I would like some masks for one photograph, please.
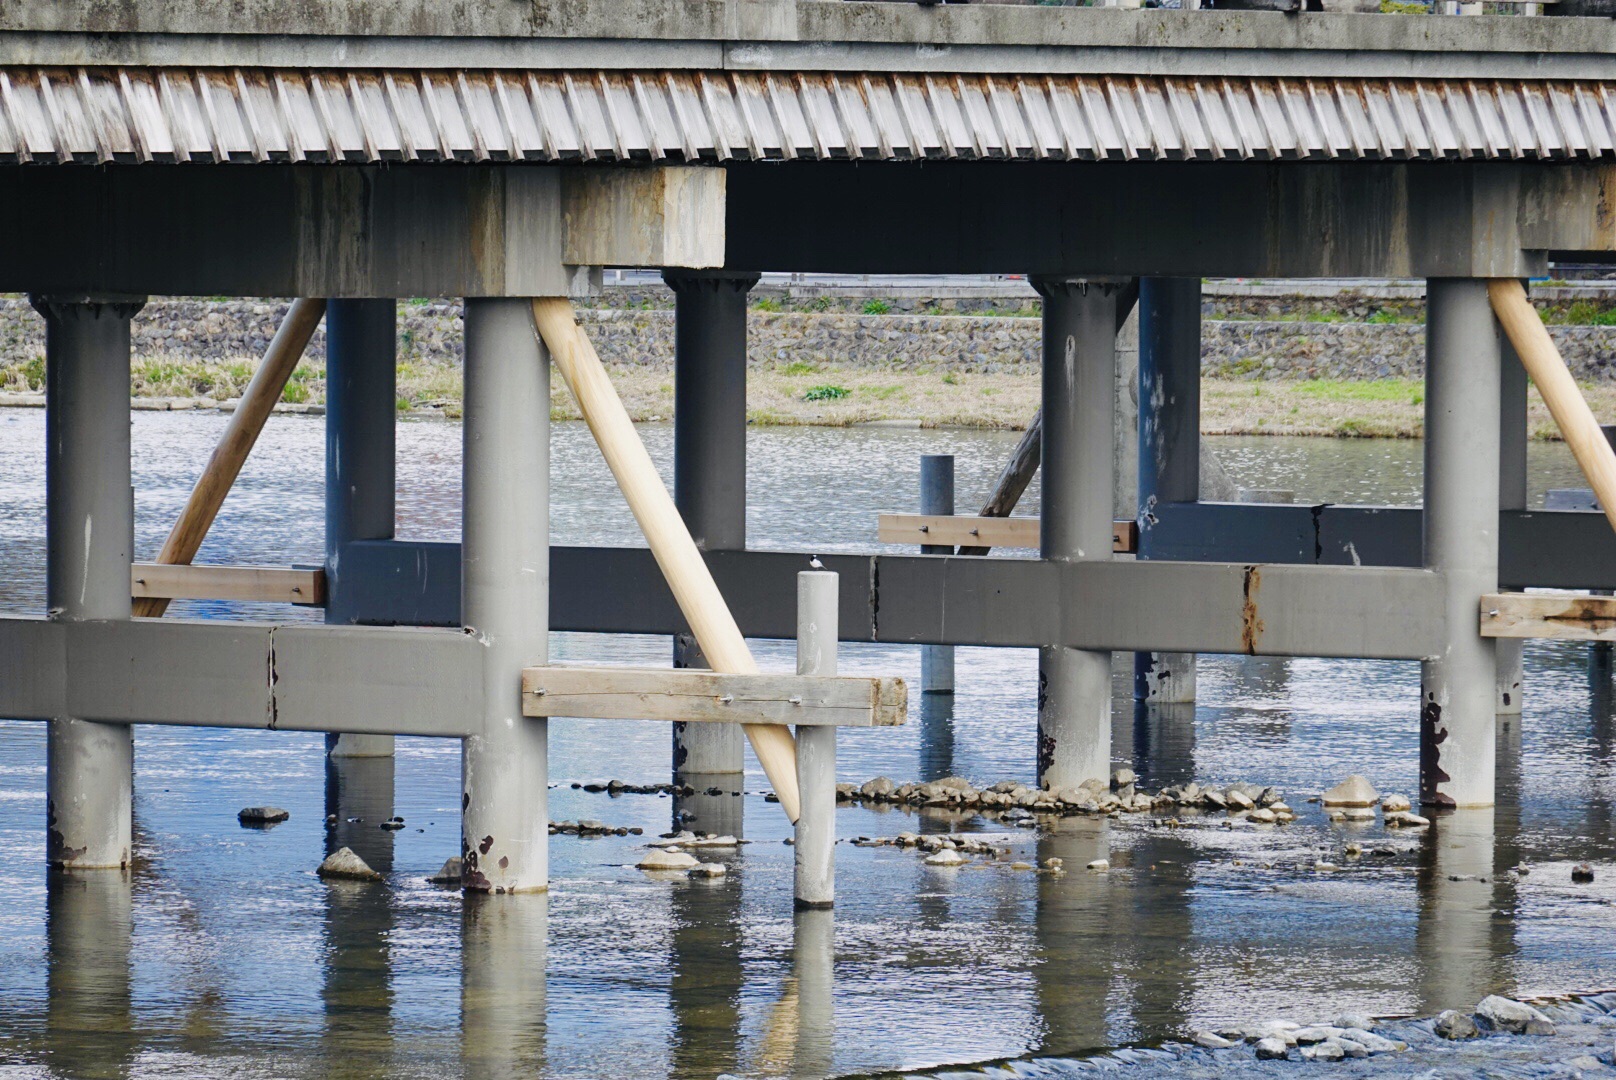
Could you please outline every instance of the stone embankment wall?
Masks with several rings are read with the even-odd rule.
[[[1203,369],[1210,375],[1258,379],[1418,377],[1423,370],[1423,325],[1422,301],[1404,296],[1364,297],[1348,294],[1331,301],[1299,301],[1275,296],[1211,297],[1203,334]],[[1013,373],[1038,365],[1039,327],[1023,297],[1004,297],[997,309],[1021,314],[865,314],[843,310],[753,310],[750,321],[750,351],[753,364],[770,366],[855,367],[890,371],[955,370],[965,373]],[[136,356],[208,362],[249,361],[261,356],[285,311],[286,303],[244,300],[159,300],[149,303],[135,319],[133,333]],[[653,367],[669,363],[673,345],[673,312],[653,295],[611,292],[580,312],[604,360],[617,365]],[[451,301],[410,301],[400,304],[399,355],[401,363],[451,365],[459,362],[460,306]],[[1551,325],[1551,332],[1578,378],[1616,381],[1616,325]],[[24,299],[0,299],[0,367],[20,368],[44,356],[43,324]],[[323,360],[323,330],[311,342],[310,358]]]

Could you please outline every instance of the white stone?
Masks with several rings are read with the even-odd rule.
[[[727,867],[720,863],[699,863],[695,866],[690,868],[690,876],[712,878],[721,877],[727,875]]]
[[[1232,788],[1225,792],[1225,800],[1230,810],[1240,810],[1249,811],[1255,808],[1255,802],[1242,791]]]
[[[1249,819],[1254,822],[1266,824],[1271,824],[1277,821],[1278,815],[1270,809],[1262,808],[1251,811],[1249,815]]]
[[[1198,1031],[1191,1037],[1195,1044],[1205,1049],[1222,1049],[1234,1046],[1234,1042],[1209,1031]]]
[[[1255,1052],[1258,1060],[1282,1060],[1289,1058],[1289,1048],[1283,1040],[1275,1037],[1266,1037],[1256,1041]]]
[[[1097,872],[1107,872],[1110,868],[1110,864],[1108,860],[1104,859],[1098,859],[1090,862],[1086,865],[1086,869]]]
[[[654,850],[647,853],[637,865],[638,869],[650,871],[666,871],[687,870],[698,865],[700,861],[687,853],[675,850]]]
[[[1342,1038],[1332,1041],[1342,1049],[1345,1057],[1358,1059],[1370,1057],[1370,1052],[1367,1046],[1354,1038]]]
[[[1384,822],[1387,828],[1421,828],[1430,826],[1430,820],[1422,816],[1408,812],[1386,814]]]
[[[1382,797],[1381,804],[1382,810],[1389,813],[1406,812],[1412,810],[1412,805],[1409,799],[1401,795],[1393,794]]]
[[[378,881],[382,879],[381,875],[368,866],[363,859],[349,848],[343,847],[326,858],[317,869],[318,876],[325,878],[368,881]]]
[[[941,867],[956,867],[966,862],[966,858],[955,849],[943,849],[927,857],[924,861],[926,865]]]
[[[1496,1029],[1515,1034],[1529,1033],[1554,1034],[1554,1026],[1547,1016],[1529,1005],[1496,995],[1489,995],[1480,1002],[1475,1011],[1477,1016],[1485,1020]],[[1543,1030],[1542,1025],[1547,1025],[1547,1030]]]
[[[1380,797],[1368,779],[1360,775],[1354,774],[1323,794],[1323,802],[1326,807],[1373,807]]]
[[[1326,1041],[1319,1044],[1303,1048],[1300,1053],[1303,1060],[1316,1061],[1339,1061],[1346,1055],[1339,1043]]]

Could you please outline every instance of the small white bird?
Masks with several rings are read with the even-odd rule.
[[[823,569],[824,565],[816,556],[810,558],[810,567],[816,570]]]

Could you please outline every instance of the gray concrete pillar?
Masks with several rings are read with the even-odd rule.
[[[1500,413],[1500,510],[1525,510],[1527,501],[1528,452],[1529,436],[1528,413],[1528,381],[1525,370],[1507,336],[1500,335],[1501,360],[1500,365],[1501,406]],[[1517,714],[1522,710],[1523,658],[1523,641],[1519,639],[1495,639],[1497,678],[1496,709],[1498,713]]]
[[[33,306],[46,318],[46,457],[47,617],[62,621],[130,619],[133,516],[130,452],[130,320],[143,304],[143,298],[82,296],[32,296]],[[75,869],[128,867],[132,841],[133,744],[131,727],[58,716],[49,723],[47,751],[47,858],[53,866]]]
[[[483,733],[465,738],[463,746],[463,887],[469,891],[504,893],[547,889],[547,722],[521,716],[520,670],[547,663],[549,560],[549,358],[534,330],[528,300],[468,298],[465,304],[465,360],[462,573],[463,621],[484,643],[483,663],[487,705]]]
[[[704,550],[743,550],[746,545],[746,426],[747,296],[759,275],[724,271],[668,270],[663,278],[675,294],[675,440],[674,499],[698,547]],[[698,790],[714,787],[739,790],[746,741],[738,724],[673,724],[673,768],[675,780]],[[674,637],[674,667],[708,667],[691,634]],[[715,832],[717,822],[692,819],[685,824]]]
[[[326,315],[327,392],[325,520],[328,622],[341,618],[341,612],[353,608],[346,600],[340,556],[345,545],[354,540],[391,539],[394,534],[395,504],[396,336],[396,302],[391,299],[329,300]],[[337,757],[368,757],[392,755],[394,736],[369,734],[329,734],[326,741],[329,755]]]
[[[1192,502],[1201,499],[1200,399],[1201,283],[1197,278],[1144,278],[1140,281],[1138,395],[1138,483],[1139,559],[1150,559],[1154,505],[1160,502]],[[1135,653],[1135,697],[1148,703],[1192,703],[1196,696],[1196,656],[1191,653],[1151,653]]]
[[[834,905],[834,856],[836,800],[836,726],[797,726],[797,770],[802,810],[795,827],[794,862],[795,905],[799,908],[824,908]],[[839,574],[827,571],[806,571],[798,573],[797,668],[798,675],[836,676],[839,628]]]
[[[1421,802],[1434,807],[1488,807],[1494,802],[1496,669],[1493,641],[1479,636],[1479,596],[1497,590],[1500,445],[1500,335],[1490,307],[1484,281],[1473,279],[1431,279],[1428,283],[1427,350],[1424,458],[1423,563],[1446,576],[1447,639],[1440,655],[1422,663],[1421,756]]]
[[[1113,441],[1116,283],[1076,278],[1042,277],[1032,280],[1043,299],[1041,554],[1044,559],[1066,561],[1111,559],[1113,523]],[[1073,787],[1088,779],[1109,776],[1111,740],[1111,654],[1056,646],[1039,649],[1039,689],[1038,774],[1040,784],[1051,789]]]
[[[952,516],[955,512],[954,482],[955,462],[953,455],[929,454],[921,456],[920,485],[920,514]],[[955,687],[955,649],[948,645],[922,645],[921,660],[921,691],[928,694],[953,694]],[[952,545],[921,545],[921,554],[953,554]]]

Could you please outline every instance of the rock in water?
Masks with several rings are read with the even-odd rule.
[[[881,776],[868,781],[859,789],[862,796],[869,799],[883,799],[889,797],[895,792],[897,785],[889,777]]]
[[[238,821],[244,825],[272,825],[289,819],[289,812],[282,808],[270,806],[257,806],[244,808],[238,812]]]
[[[637,865],[638,869],[650,871],[667,871],[688,870],[700,864],[696,858],[682,851],[653,850],[648,852]]]
[[[428,883],[439,885],[450,885],[457,886],[461,885],[462,867],[462,861],[460,857],[450,857],[436,874],[426,879]]]
[[[1350,1031],[1355,1030],[1368,1031],[1374,1028],[1374,1020],[1366,1014],[1356,1013],[1346,1013],[1336,1018],[1334,1026]]]
[[[1373,807],[1378,800],[1378,794],[1368,779],[1355,773],[1323,794],[1323,804],[1327,807]]]
[[[317,875],[323,878],[368,881],[381,881],[383,876],[370,868],[354,851],[344,846],[327,857],[317,869]]]
[[[724,877],[727,873],[727,868],[724,864],[716,863],[700,863],[690,869],[691,876],[711,878]]]
[[[943,849],[927,857],[924,861],[926,865],[942,867],[956,867],[968,861],[958,851],[951,849]]]
[[[1087,864],[1086,869],[1096,872],[1108,872],[1110,868],[1109,860],[1101,859],[1091,861]]]
[[[1529,1005],[1496,995],[1491,995],[1481,1000],[1476,1009],[1476,1015],[1498,1030],[1515,1034],[1554,1034],[1554,1025],[1545,1015]]]
[[[1258,1040],[1255,1046],[1255,1052],[1258,1060],[1284,1060],[1289,1058],[1289,1049],[1284,1040],[1270,1036]]]
[[[1571,873],[1571,878],[1574,883],[1590,883],[1594,881],[1594,872],[1590,864],[1584,863],[1574,867]]]
[[[1327,1041],[1308,1047],[1301,1050],[1301,1056],[1304,1060],[1317,1061],[1340,1061],[1345,1055],[1344,1049],[1338,1041]]]
[[[1411,801],[1405,796],[1394,794],[1385,797],[1380,801],[1383,812],[1392,813],[1407,812],[1412,810]]]
[[[1200,1047],[1208,1049],[1223,1049],[1236,1045],[1232,1041],[1209,1031],[1196,1031],[1192,1037],[1193,1042]]]
[[[1446,1010],[1436,1017],[1433,1027],[1435,1034],[1442,1038],[1452,1040],[1464,1040],[1476,1038],[1480,1035],[1480,1030],[1470,1016],[1456,1010]]]

